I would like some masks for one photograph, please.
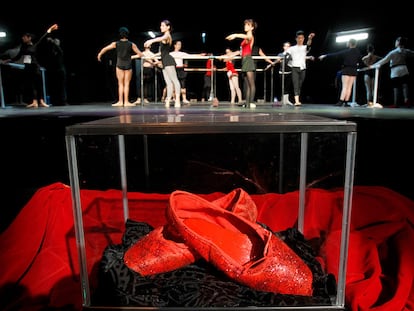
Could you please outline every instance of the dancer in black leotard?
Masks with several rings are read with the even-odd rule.
[[[116,49],[117,58],[116,63],[116,75],[118,82],[118,102],[111,105],[117,107],[120,106],[134,106],[137,104],[129,102],[129,98],[130,82],[132,78],[132,61],[131,57],[134,55],[141,57],[142,53],[138,48],[136,44],[128,40],[129,30],[125,27],[121,27],[119,30],[120,39],[111,43],[100,50],[97,56],[98,61],[101,61],[102,55],[108,51],[114,49]]]
[[[158,37],[145,41],[144,47],[150,46],[154,43],[159,42],[160,44],[160,52],[158,53],[161,57],[161,60],[163,68],[163,75],[166,85],[167,91],[167,95],[165,101],[165,105],[167,108],[170,107],[170,101],[172,97],[173,91],[175,92],[175,100],[174,107],[180,107],[180,92],[181,88],[179,80],[177,75],[176,68],[176,63],[174,59],[170,54],[171,47],[172,43],[171,30],[171,23],[167,20],[163,20],[160,25],[160,29],[162,33],[162,35]]]

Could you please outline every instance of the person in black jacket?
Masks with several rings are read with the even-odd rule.
[[[67,82],[67,75],[64,57],[63,48],[62,50],[60,39],[51,37],[47,37],[47,59],[45,65],[47,76],[48,88],[50,96],[50,104],[57,106],[62,106],[67,105],[67,90],[66,86]]]
[[[26,107],[30,108],[45,107],[50,107],[46,103],[43,88],[41,69],[37,55],[37,49],[40,42],[49,34],[58,28],[58,24],[54,24],[48,28],[45,34],[35,43],[33,43],[34,35],[27,32],[22,35],[22,43],[16,56],[8,60],[9,61],[13,62],[21,60],[24,65],[24,83],[27,94],[27,99],[28,103]]]
[[[351,37],[347,44],[347,48],[334,53],[324,54],[319,56],[319,60],[323,60],[327,57],[342,57],[341,79],[342,85],[339,101],[336,105],[339,106],[349,106],[348,102],[352,93],[352,89],[358,73],[358,68],[362,62],[362,56],[360,51],[357,47],[357,41]]]

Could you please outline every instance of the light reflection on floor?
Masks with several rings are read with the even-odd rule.
[[[346,107],[339,107],[334,105],[324,104],[303,104],[297,107],[293,106],[279,106],[272,103],[258,103],[256,108],[248,108],[232,105],[228,102],[220,102],[218,107],[214,107],[208,102],[198,102],[178,108],[171,107],[167,108],[160,102],[142,105],[138,105],[134,107],[112,107],[110,103],[103,102],[99,103],[90,103],[62,106],[51,106],[48,108],[28,108],[24,105],[6,105],[5,108],[0,109],[0,118],[17,117],[42,116],[55,117],[88,116],[107,117],[127,114],[156,114],[165,113],[169,114],[186,113],[220,113],[232,111],[243,112],[268,112],[269,110],[293,113],[301,113],[312,114],[327,117],[343,119],[365,118],[372,119],[414,119],[414,108],[368,108],[364,106]]]

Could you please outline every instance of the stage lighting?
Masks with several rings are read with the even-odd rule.
[[[7,35],[5,31],[0,31],[0,38],[5,38]]]
[[[358,41],[368,39],[369,35],[369,33],[367,29],[360,29],[356,30],[348,31],[337,32],[336,35],[336,43],[342,43],[347,42],[351,39],[354,39]]]

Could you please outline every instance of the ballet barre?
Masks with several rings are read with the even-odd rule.
[[[226,68],[215,68],[215,61],[222,61],[224,62],[229,59],[236,60],[240,60],[243,58],[240,56],[235,56],[227,57],[224,55],[214,56],[216,55],[196,55],[188,54],[183,57],[183,59],[188,60],[211,60],[211,68],[185,67],[183,71],[190,72],[205,72],[211,71],[212,73],[219,72],[227,72]],[[143,77],[144,60],[149,59],[155,59],[159,61],[161,59],[159,55],[154,57],[141,57],[140,66],[140,71],[141,105],[144,105],[143,82],[144,78]],[[276,55],[269,55],[267,56],[252,56],[253,60],[264,60],[269,59],[274,61],[274,62],[282,60],[283,61],[284,57]],[[256,68],[256,72],[263,72],[264,74],[271,69],[271,84],[273,87],[273,64],[270,64],[263,68]],[[210,98],[216,97],[216,80],[213,73],[211,75],[211,84],[212,86],[211,91]],[[266,86],[266,75],[264,75],[264,81],[263,85],[264,89],[264,98],[266,98],[267,89]],[[155,98],[157,98],[157,75],[155,75],[154,83],[155,85]],[[272,86],[270,98],[273,98],[273,88]],[[242,72],[241,68],[235,68],[238,72]],[[154,65],[154,70],[156,70],[158,66]]]
[[[375,70],[374,77],[374,82],[373,99],[373,104],[375,104],[377,103],[378,95],[378,85],[379,73],[379,69],[378,67],[374,68],[365,67],[365,68],[358,69],[358,72],[362,72],[371,70]],[[356,83],[354,83],[353,90],[353,102],[355,102],[355,87]]]
[[[15,63],[7,62],[0,62],[0,102],[1,108],[6,108],[5,100],[4,96],[4,92],[2,76],[2,66],[8,66],[15,69],[23,70],[25,66],[24,65],[24,64]],[[43,93],[46,100],[46,95],[47,95],[46,91],[45,74],[46,69],[43,67],[41,67],[42,83],[43,89]]]

